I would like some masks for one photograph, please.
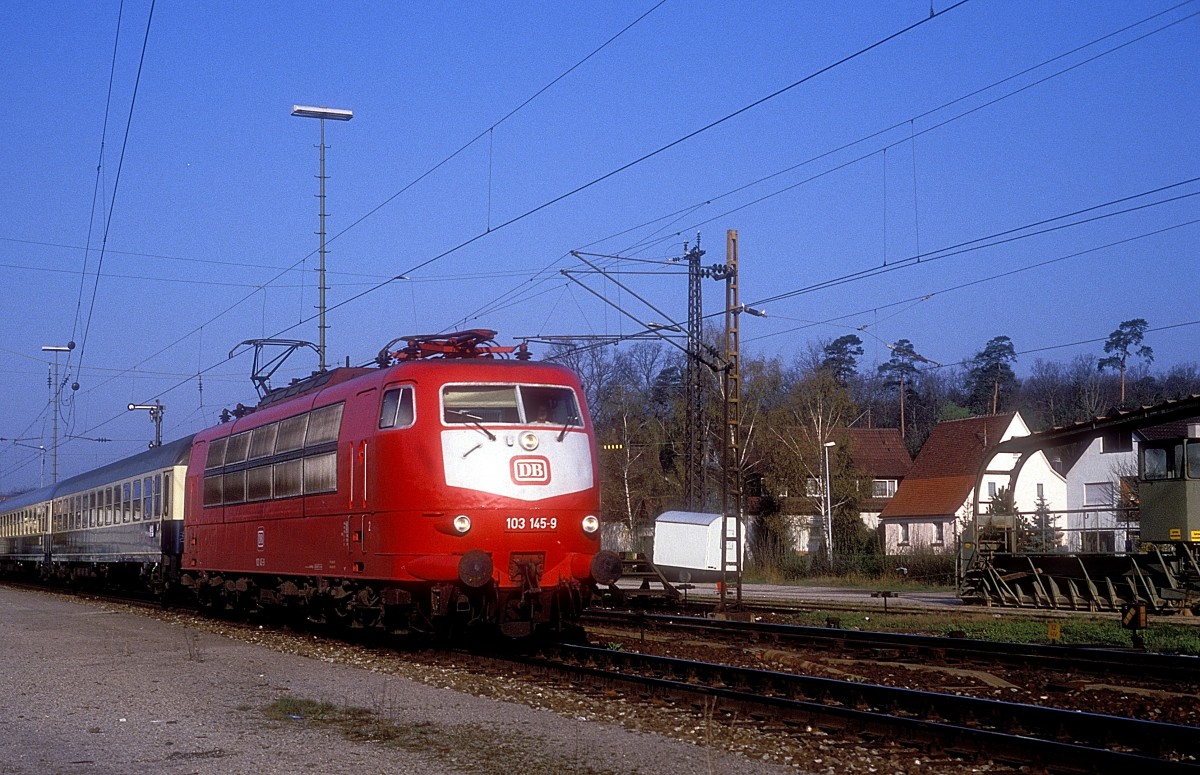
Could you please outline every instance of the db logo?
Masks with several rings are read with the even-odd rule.
[[[511,473],[512,481],[517,484],[549,484],[551,477],[549,460],[541,456],[524,456],[511,459]]]

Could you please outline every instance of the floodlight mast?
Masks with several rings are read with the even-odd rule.
[[[319,370],[325,372],[327,363],[326,356],[326,278],[325,179],[325,158],[324,123],[326,119],[342,121],[347,121],[353,118],[352,110],[322,107],[294,105],[291,115],[299,117],[314,118],[320,120],[319,167],[319,242],[319,341],[318,346]]]

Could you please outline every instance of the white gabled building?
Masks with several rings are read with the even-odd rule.
[[[887,554],[906,554],[922,551],[949,553],[957,551],[960,527],[970,520],[975,483],[985,451],[1010,438],[1029,435],[1030,431],[1020,414],[1012,413],[941,422],[935,427],[894,497],[880,514]],[[1054,469],[1044,452],[1037,452],[1027,460],[1016,481],[1014,503],[1020,513],[1029,514],[1035,511],[1041,499],[1052,512],[1067,508],[1066,479]],[[981,499],[984,504],[1009,483],[1009,476],[1003,472],[984,476]],[[1014,454],[1001,454],[989,463],[989,471],[1010,471],[1019,457]],[[1066,526],[1061,516],[1053,524],[1060,529]]]

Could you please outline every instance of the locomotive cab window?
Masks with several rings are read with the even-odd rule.
[[[1182,442],[1175,442],[1170,444],[1157,446],[1144,446],[1141,451],[1141,462],[1142,478],[1151,481],[1156,480],[1179,479],[1183,476],[1184,451]]]
[[[448,424],[501,423],[515,424],[520,422],[516,385],[450,385],[443,388],[443,420]]]
[[[413,391],[409,386],[387,390],[383,397],[379,422],[379,428],[384,429],[393,428],[397,429],[411,427],[414,423],[415,417]],[[456,422],[461,420],[447,420],[451,422]]]
[[[548,423],[558,426],[573,426],[577,427],[582,425],[581,415],[573,391],[569,388],[550,386],[535,386],[521,385],[520,393],[525,423],[532,424]]]

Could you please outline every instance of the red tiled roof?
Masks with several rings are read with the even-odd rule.
[[[1013,420],[1015,412],[998,415],[940,422],[934,429],[894,497],[881,514],[881,519],[909,517],[953,516],[970,495],[985,449],[997,445]]]
[[[890,428],[851,428],[847,430],[849,451],[853,462],[866,476],[883,479],[902,479],[908,474],[913,465],[913,461],[901,437],[898,429]]]

